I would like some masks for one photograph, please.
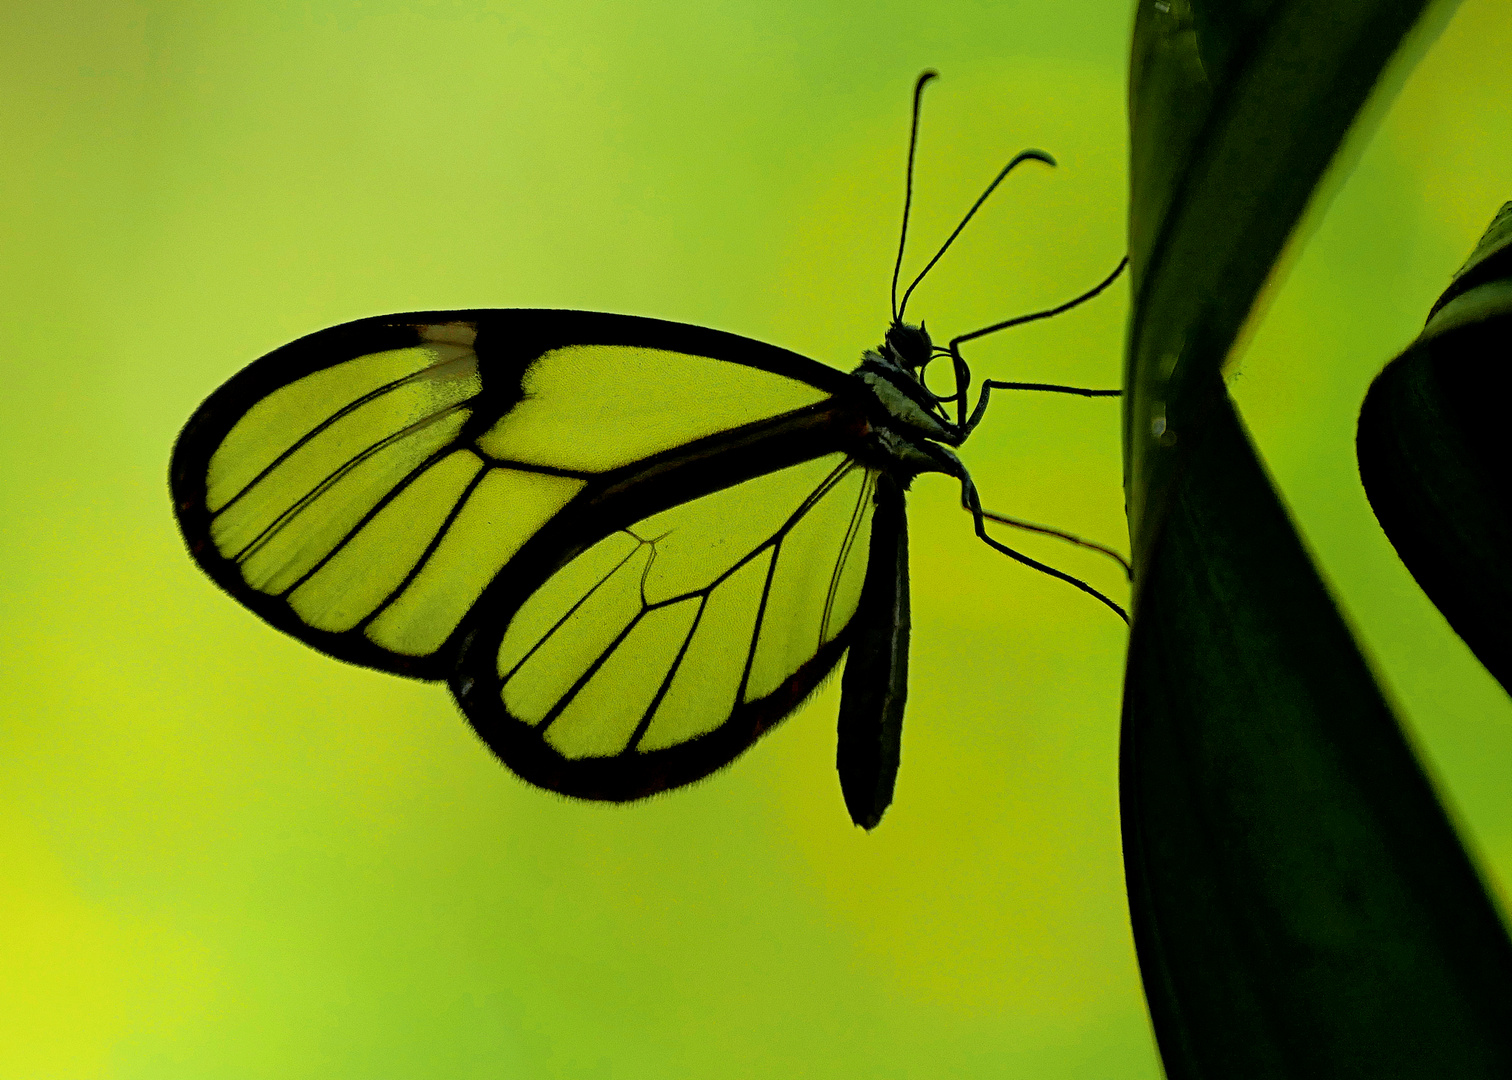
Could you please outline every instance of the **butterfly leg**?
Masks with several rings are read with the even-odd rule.
[[[973,514],[976,536],[994,549],[1030,567],[1071,584],[1107,605],[1127,623],[1128,615],[1122,607],[1084,581],[1040,562],[996,540],[987,533],[985,523],[987,518],[1049,534],[1098,550],[1114,558],[1128,571],[1128,563],[1114,551],[1083,540],[1068,533],[990,513],[983,509],[975,484],[965,466],[954,452],[938,444],[926,444],[923,448],[935,462],[930,471],[939,472],[956,478],[961,486],[962,506]]]
[[[1122,569],[1126,577],[1132,579],[1132,569],[1127,559],[1116,550],[1056,528],[982,509],[981,513],[985,519],[1023,530],[1053,536],[1078,546],[1097,551],[1116,561]],[[971,510],[970,505],[963,499],[963,508]]]
[[[996,380],[985,380],[982,386],[977,404],[968,420],[962,425],[962,436],[969,435],[982,420],[988,405],[991,389],[1009,390],[1026,390],[1072,394],[1087,397],[1121,397],[1121,390],[1113,389],[1092,389],[1056,384],[1000,381]]]
[[[1099,600],[1117,614],[1127,623],[1129,619],[1125,609],[1099,591],[1080,579],[1042,563],[996,540],[987,533],[985,525],[987,514],[983,509],[973,481],[963,468],[959,475],[962,491],[963,506],[973,514],[976,536],[994,549],[1032,568],[1068,583]],[[1123,559],[1110,551],[1099,547],[1099,549],[1113,555],[1122,563]],[[1067,534],[1055,533],[1064,537],[1075,540]],[[1056,531],[1044,529],[1047,533]]]

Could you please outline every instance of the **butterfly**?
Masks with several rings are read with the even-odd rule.
[[[1124,614],[1096,589],[990,538],[985,520],[1037,529],[1122,557],[1065,533],[987,512],[955,451],[983,418],[991,389],[1038,389],[1107,397],[1118,392],[988,380],[968,415],[969,372],[961,342],[1073,307],[1109,286],[1124,263],[1105,282],[1069,303],[960,336],[943,347],[903,316],[917,277],[899,305],[894,267],[893,320],[882,343],[848,373],[784,349],[713,329],[624,315],[539,308],[423,311],[366,318],[314,332],[255,361],[214,392],[189,419],[173,450],[170,485],[178,522],[191,555],[218,585],[271,625],[338,659],[417,679],[445,680],[477,735],[523,780],[580,799],[627,801],[690,783],[722,768],[803,703],[848,653],[841,685],[837,766],[851,819],[870,830],[891,802],[899,761],[910,636],[906,491],[914,476],[934,472],[956,479],[981,539],[1017,560],[1066,580]],[[1054,161],[1031,149],[1004,168],[925,270],[925,274],[1001,180],[1024,160]],[[906,237],[921,94],[933,71],[916,83],[904,215]],[[942,396],[925,386],[925,368],[948,359],[955,390]]]

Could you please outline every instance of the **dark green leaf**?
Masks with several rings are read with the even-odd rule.
[[[1376,378],[1361,409],[1357,446],[1362,482],[1383,528],[1417,581],[1492,674],[1512,693],[1512,498],[1512,470],[1506,434],[1505,403],[1512,388],[1512,204],[1503,206],[1472,256],[1437,303],[1421,337]]]
[[[1512,948],[1489,900],[1266,476],[1221,385],[1220,367],[1307,201],[1388,60],[1421,14],[1424,3],[1372,0],[1144,3],[1136,20],[1131,83],[1131,262],[1134,288],[1125,401],[1126,479],[1137,576],[1122,751],[1123,821],[1132,920],[1151,1012],[1168,1075],[1186,1077],[1508,1077],[1512,1069]]]
[[[1496,915],[1266,478],[1220,386],[1215,385],[1213,410],[1175,484],[1162,537],[1143,583],[1126,684],[1122,801],[1131,911],[1151,1011],[1169,1077],[1512,1077],[1512,957]]]
[[[1512,201],[1503,204],[1466,262],[1456,273],[1449,287],[1435,304],[1430,313],[1430,327],[1441,309],[1467,292],[1491,281],[1512,279]],[[1425,328],[1425,336],[1430,329]]]
[[[1202,406],[1201,388],[1220,367],[1290,232],[1386,62],[1424,8],[1428,0],[1334,0],[1326,4],[1281,0],[1234,5],[1216,0],[1142,0],[1136,20],[1131,67],[1131,150],[1130,265],[1135,301],[1127,356],[1125,416],[1126,479],[1136,560],[1158,530],[1145,525],[1158,521],[1160,498],[1174,456],[1170,447]],[[1204,25],[1218,40],[1204,43],[1197,34]]]

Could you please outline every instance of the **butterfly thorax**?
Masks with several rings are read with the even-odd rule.
[[[882,344],[863,353],[862,363],[852,372],[868,390],[868,410],[871,422],[871,443],[879,458],[878,463],[905,483],[921,472],[943,472],[956,475],[960,463],[947,447],[959,445],[963,438],[957,427],[944,416],[938,398],[924,384],[920,373],[933,357],[933,345],[924,327],[895,322]]]

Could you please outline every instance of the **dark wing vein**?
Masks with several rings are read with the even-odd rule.
[[[835,601],[842,575],[865,518],[864,510],[867,497],[874,482],[872,475],[869,471],[863,480],[837,559],[833,567],[820,626],[820,644],[827,638]]]
[[[781,548],[781,537],[772,542],[772,553],[760,600],[758,605],[741,679],[735,697],[736,705],[744,700],[746,690],[753,665],[762,625]]]
[[[381,451],[437,422],[444,417],[467,407],[468,402],[459,402],[445,408],[379,440],[352,457],[277,517],[267,526],[233,558],[233,562],[242,563],[269,541],[298,515],[354,469]]]
[[[489,464],[497,467],[550,476],[589,481],[601,474],[589,470],[574,469],[497,457],[488,453],[475,444],[468,448]]]
[[[649,609],[643,608],[629,622],[624,628],[600,653],[571,686],[557,701],[547,713],[537,729],[544,739],[545,733],[566,708],[581,689],[587,684],[625,639],[640,623]]]
[[[655,714],[678,672],[704,614],[712,589],[712,585],[700,600],[699,607],[680,647],[656,693],[642,715],[627,744],[624,752],[629,753],[635,749],[649,727]]]
[[[393,381],[363,395],[329,416],[304,435],[279,455],[231,498],[212,514],[212,518],[227,510],[296,452],[335,423],[364,405],[397,389],[431,374],[436,369],[455,362],[456,357],[435,364]],[[279,389],[295,385],[292,381]]]
[[[629,552],[581,597],[525,652],[508,673],[501,676],[500,683],[507,683],[534,654],[560,629],[565,625],[580,608],[632,558],[640,551],[640,545]]]
[[[772,556],[757,613],[742,675],[736,696],[737,703],[744,699],[757,648],[769,598],[771,586],[781,554],[781,543],[788,533],[812,508],[856,463],[848,458],[843,460],[816,487],[787,521],[768,542],[773,547]]]
[[[382,600],[375,608],[356,625],[355,629],[362,631],[386,610],[408,587],[423,569],[439,546],[457,517],[488,471],[487,467],[481,465],[458,496],[452,507],[415,564],[402,579]]]
[[[454,445],[448,444],[435,451],[413,469],[387,492],[361,519],[346,532],[334,547],[317,561],[314,565],[280,593],[280,597],[287,597],[322,569],[375,517],[414,482],[434,465],[458,451]]]

